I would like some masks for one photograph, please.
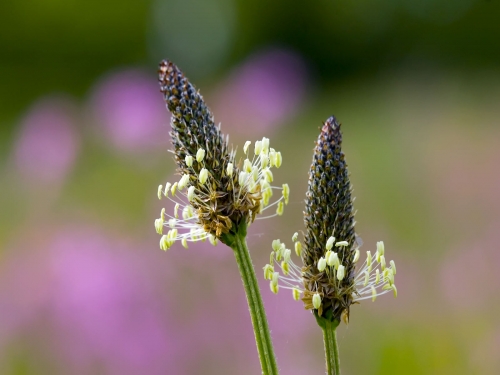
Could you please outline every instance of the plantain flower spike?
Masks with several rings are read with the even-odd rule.
[[[375,300],[376,297],[392,291],[396,297],[397,291],[394,279],[396,268],[394,261],[390,261],[388,266],[385,260],[385,251],[383,241],[378,242],[374,257],[369,250],[363,264],[359,265],[361,239],[356,235],[352,193],[348,170],[344,154],[341,149],[342,137],[339,124],[333,115],[324,123],[317,141],[310,170],[304,215],[304,221],[306,229],[303,242],[299,242],[295,234],[292,239],[299,250],[295,253],[302,258],[303,267],[299,267],[291,260],[280,261],[282,257],[282,249],[287,247],[278,240],[273,241],[273,251],[270,258],[271,262],[265,268],[268,276],[276,268],[281,268],[282,274],[278,278],[274,277],[275,290],[282,289],[291,289],[294,300],[300,295],[306,309],[310,309],[319,317],[338,322],[343,321],[347,324],[351,305],[365,299]]]
[[[159,65],[159,81],[166,105],[171,114],[171,136],[174,155],[180,180],[172,185],[168,182],[165,186],[172,186],[171,193],[160,185],[157,192],[160,199],[164,196],[176,204],[173,215],[164,214],[168,220],[155,220],[155,226],[158,233],[163,234],[163,225],[171,228],[161,241],[161,248],[166,250],[179,240],[187,249],[187,242],[209,239],[212,244],[229,241],[228,237],[255,220],[258,214],[275,205],[279,208],[274,216],[283,213],[283,202],[288,203],[289,185],[272,186],[273,176],[269,168],[281,166],[281,154],[270,147],[268,138],[255,142],[255,152],[253,156],[249,150],[250,141],[245,144],[244,151],[245,161],[236,161],[236,152],[228,147],[228,137],[224,137],[219,126],[215,125],[214,118],[200,93],[189,81],[177,66],[171,62],[164,60]],[[269,203],[274,191],[281,190],[285,193],[274,202]],[[177,213],[182,212],[182,219]]]

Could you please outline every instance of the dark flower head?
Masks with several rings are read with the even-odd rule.
[[[378,243],[374,263],[371,254],[367,251],[367,260],[357,274],[355,266],[359,258],[360,239],[356,236],[351,183],[344,154],[341,149],[342,137],[339,124],[333,115],[324,123],[314,149],[313,160],[309,173],[309,180],[304,214],[305,232],[304,245],[297,241],[297,233],[293,237],[296,252],[302,259],[304,265],[301,269],[290,260],[290,251],[278,239],[273,243],[272,262],[264,268],[266,277],[271,280],[271,290],[277,294],[279,277],[272,264],[277,261],[286,277],[283,277],[284,286],[293,290],[294,298],[299,299],[301,294],[306,309],[314,309],[319,316],[325,316],[329,319],[348,321],[350,305],[365,298],[373,298],[390,290],[396,291],[394,276],[396,272],[395,264],[391,260],[391,267],[386,267],[383,242]],[[375,287],[380,287],[384,290],[378,293]]]
[[[163,227],[167,225],[172,228],[160,241],[160,247],[166,251],[178,238],[186,248],[187,242],[208,238],[214,243],[228,233],[235,233],[241,225],[251,223],[260,212],[267,208],[272,192],[273,175],[269,168],[281,166],[281,154],[269,147],[269,139],[265,138],[255,143],[254,157],[238,164],[235,161],[235,152],[229,150],[228,141],[221,133],[220,126],[215,125],[213,116],[198,90],[193,86],[176,65],[169,61],[161,61],[159,71],[159,83],[168,109],[171,113],[171,139],[178,172],[181,176],[178,182],[158,187],[158,197],[181,194],[187,199],[176,204],[173,216],[166,215],[164,210],[155,224],[158,233],[163,235]],[[287,201],[288,186],[283,185],[284,196],[279,200],[277,214],[283,212],[283,200]],[[247,156],[250,142],[246,142],[244,151]],[[182,219],[178,218],[180,210]]]

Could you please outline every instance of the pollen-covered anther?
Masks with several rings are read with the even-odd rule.
[[[338,241],[340,242],[336,242],[335,245],[337,247],[345,247],[349,245],[350,244],[346,241]]]
[[[282,192],[285,203],[286,204],[288,204],[289,200],[290,189],[288,184],[283,184],[282,187]]]
[[[178,183],[178,189],[181,190],[182,190],[188,185],[189,181],[190,178],[188,174],[184,174],[181,178],[179,182]]]
[[[190,155],[186,155],[185,160],[186,166],[190,168],[191,166],[192,168],[193,162],[193,157]]]
[[[302,253],[302,243],[298,241],[296,242],[295,243],[295,252],[298,257],[301,257]]]
[[[175,196],[177,191],[178,185],[178,183],[176,182],[172,185],[171,189],[171,193],[174,198]]]
[[[327,263],[325,258],[323,257],[322,257],[318,260],[317,267],[318,271],[323,272],[325,270]]]
[[[301,298],[300,297],[301,291],[297,288],[293,288],[292,291],[293,299],[297,301]]]
[[[161,200],[162,196],[162,193],[163,185],[159,185],[158,187],[158,191],[157,195],[159,200]]]
[[[226,170],[226,174],[231,177],[233,174],[233,172],[234,168],[233,163],[228,163]]]
[[[312,301],[314,309],[319,309],[321,305],[321,297],[318,293],[314,293],[312,299]]]
[[[159,234],[163,234],[163,230],[164,222],[161,218],[155,220],[155,228],[157,233]]]
[[[243,151],[245,155],[246,154],[248,153],[248,149],[252,142],[250,141],[246,141],[243,147]]]
[[[297,241],[298,237],[298,233],[296,232],[295,232],[292,237],[292,241],[294,242]]]
[[[168,194],[171,188],[171,183],[167,182],[164,188],[163,195],[166,197],[168,197]]]
[[[284,209],[284,205],[282,201],[281,200],[278,204],[276,212],[279,216],[283,215]]]
[[[338,280],[341,281],[344,279],[345,273],[345,267],[343,265],[339,265],[337,270],[337,274],[336,275]]]
[[[329,237],[326,243],[326,247],[325,245],[327,251],[332,249],[333,246],[335,242],[335,237],[331,236],[332,237]]]
[[[206,168],[202,168],[199,174],[199,181],[201,185],[204,185],[208,178],[208,170]]]
[[[197,162],[200,163],[202,162],[205,156],[206,151],[202,148],[201,148],[197,150],[196,157]]]
[[[190,186],[188,189],[187,196],[189,201],[192,202],[194,201],[195,197],[195,186]]]

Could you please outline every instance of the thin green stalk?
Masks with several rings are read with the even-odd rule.
[[[336,320],[332,321],[321,317],[319,317],[315,313],[318,322],[323,332],[324,345],[325,351],[325,356],[327,371],[327,375],[340,375],[340,368],[338,347],[336,337],[336,329],[340,322]]]
[[[273,347],[269,328],[256,276],[246,242],[246,224],[233,238],[229,246],[233,249],[242,279],[249,307],[252,322],[263,375],[278,375],[278,370]]]

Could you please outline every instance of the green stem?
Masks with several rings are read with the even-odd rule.
[[[318,323],[322,329],[323,333],[324,344],[325,350],[325,356],[327,371],[327,375],[340,375],[340,371],[339,354],[337,342],[336,337],[336,329],[340,322],[336,320],[333,321],[320,317],[319,318],[315,313]]]
[[[257,346],[260,361],[263,375],[277,375],[278,371],[269,328],[256,276],[246,242],[246,224],[232,239],[228,245],[233,249],[242,279],[247,298]]]

